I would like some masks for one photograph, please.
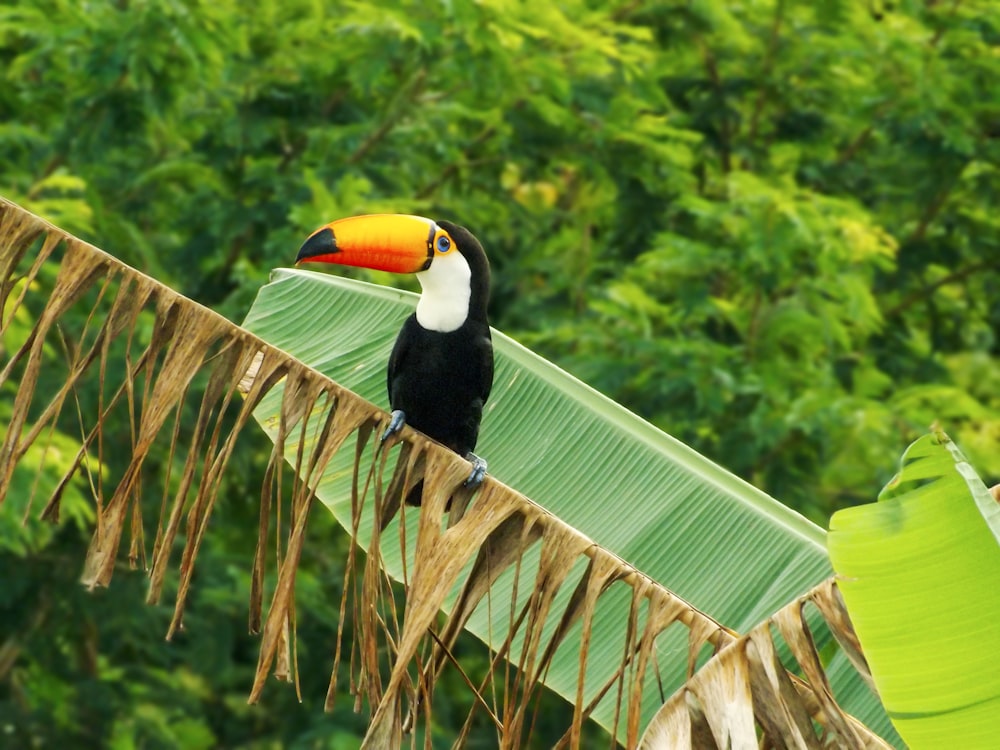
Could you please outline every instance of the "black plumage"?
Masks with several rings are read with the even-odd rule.
[[[488,260],[478,240],[467,229],[442,220],[439,225],[450,234],[458,250],[469,264],[471,275],[471,290],[468,313],[464,323],[454,331],[444,332],[423,328],[414,312],[405,322],[397,338],[388,364],[387,387],[391,410],[404,412],[407,424],[474,462],[478,459],[472,453],[476,447],[483,410],[492,388],[494,369],[493,350],[487,313],[490,279]],[[407,503],[420,505],[421,482],[408,494]]]
[[[481,245],[469,231],[443,220],[438,224],[452,235],[459,251],[470,265],[472,285],[468,314],[464,323],[455,331],[445,332],[425,329],[418,321],[416,312],[407,318],[397,338],[388,364],[387,387],[391,409],[405,412],[406,423],[463,456],[475,450],[482,411],[491,391],[494,370],[492,345],[487,313],[489,286],[489,265]]]

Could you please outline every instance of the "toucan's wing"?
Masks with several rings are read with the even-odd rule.
[[[487,401],[491,391],[494,378],[494,355],[489,326],[487,326],[484,335],[480,340],[480,345],[482,352],[482,364],[480,392],[483,405]]]
[[[389,359],[387,370],[387,391],[391,409],[399,408],[399,398],[397,378],[406,371],[407,363],[414,341],[414,337],[408,334],[409,329],[417,324],[415,314],[412,314],[404,323],[396,340]]]

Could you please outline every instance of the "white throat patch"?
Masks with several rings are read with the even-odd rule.
[[[425,329],[441,332],[449,332],[458,329],[465,321],[468,315],[471,292],[471,271],[467,261],[460,252],[454,250],[446,255],[437,255],[428,269],[416,274],[422,288],[422,293],[416,309],[417,322]]]

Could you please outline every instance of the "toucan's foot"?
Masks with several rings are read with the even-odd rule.
[[[474,466],[469,476],[464,482],[464,486],[474,488],[481,484],[484,479],[487,472],[487,462],[470,451],[465,457]]]
[[[381,437],[381,442],[383,443],[392,436],[398,433],[404,427],[406,420],[406,414],[401,410],[392,410],[390,422]]]

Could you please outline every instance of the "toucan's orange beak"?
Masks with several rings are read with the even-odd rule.
[[[436,238],[444,231],[429,219],[412,215],[378,214],[339,219],[318,229],[307,239],[298,252],[295,265],[306,262],[320,262],[363,267],[397,273],[415,273],[426,269],[433,258]]]

